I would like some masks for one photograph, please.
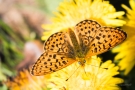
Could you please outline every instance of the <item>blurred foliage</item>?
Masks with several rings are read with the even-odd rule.
[[[1,44],[0,51],[0,56],[1,60],[0,65],[0,81],[5,81],[7,76],[11,76],[15,75],[16,69],[15,71],[15,67],[20,61],[21,59],[22,61],[23,56],[22,51],[25,39],[24,41],[23,37],[21,37],[15,32],[7,25],[1,20],[0,21],[0,46]],[[5,89],[5,86],[2,86],[0,90]]]
[[[46,0],[32,0],[37,4],[35,5],[30,5],[25,3],[25,4],[20,3],[16,5],[18,8],[23,8],[32,9],[40,11],[44,13],[50,17],[54,15],[53,12],[57,11],[57,8],[60,3],[61,2],[64,0],[52,0],[54,1]]]
[[[0,90],[7,90],[8,88],[7,89],[6,85],[4,85],[0,87]]]
[[[64,0],[52,0],[54,1],[46,0],[36,0],[38,4],[40,10],[42,10],[48,14],[49,15],[53,15],[52,10],[53,12],[56,11],[59,4],[59,3],[63,1]]]

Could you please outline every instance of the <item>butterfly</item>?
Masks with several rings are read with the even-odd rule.
[[[48,74],[57,71],[66,67],[77,61],[81,66],[85,66],[86,60],[86,59],[91,57],[91,56],[100,54],[109,50],[122,42],[126,39],[127,35],[124,31],[119,28],[102,26],[96,21],[92,20],[84,20],[80,22],[74,27],[74,30],[70,29],[70,28],[65,32],[58,32],[51,35],[45,43],[44,48],[44,53],[39,57],[37,61],[33,66],[31,72],[32,75],[34,75],[38,76]]]

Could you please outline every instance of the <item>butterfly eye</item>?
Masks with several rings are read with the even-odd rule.
[[[86,61],[86,60],[81,61],[83,62],[78,61],[78,64],[81,65],[87,62]]]
[[[86,60],[84,60],[83,63],[86,63]]]
[[[82,62],[78,61],[78,64],[81,65],[81,63]]]

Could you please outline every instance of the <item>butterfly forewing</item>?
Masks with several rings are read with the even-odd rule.
[[[87,57],[94,55],[97,55],[107,51],[112,48],[119,44],[126,39],[127,36],[126,33],[119,28],[107,27],[103,27],[99,28],[99,29],[95,36],[93,41],[91,43],[89,47],[90,47],[89,51],[86,56]]]
[[[63,54],[61,52],[61,54],[50,52],[46,52],[44,53],[40,56],[38,60],[34,65],[31,72],[32,74],[37,76],[42,75],[48,74],[59,70],[73,63],[75,60],[71,60],[73,59],[66,57],[69,55]]]
[[[68,40],[69,40],[65,33],[61,32],[57,32],[59,33],[56,33],[50,36],[48,40],[45,43],[45,48],[44,46],[45,51],[39,58],[32,68],[31,74],[32,73],[34,75],[44,75],[49,73],[54,72],[63,68],[73,63],[74,61],[75,63],[75,57],[74,53],[73,48],[70,44]]]

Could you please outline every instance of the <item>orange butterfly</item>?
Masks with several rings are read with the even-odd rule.
[[[71,64],[76,61],[78,61],[81,66],[84,66],[86,62],[86,59],[94,55],[97,55],[107,51],[112,48],[119,44],[126,39],[127,35],[126,33],[119,28],[109,27],[105,27],[107,26],[102,27],[98,22],[91,20],[85,20],[80,22],[75,26],[75,27],[74,31],[70,29],[69,28],[68,32],[58,32],[50,36],[46,42],[45,41],[45,45],[44,49],[45,51],[39,58],[32,68],[31,74],[36,75],[36,76],[48,74],[59,70]]]

